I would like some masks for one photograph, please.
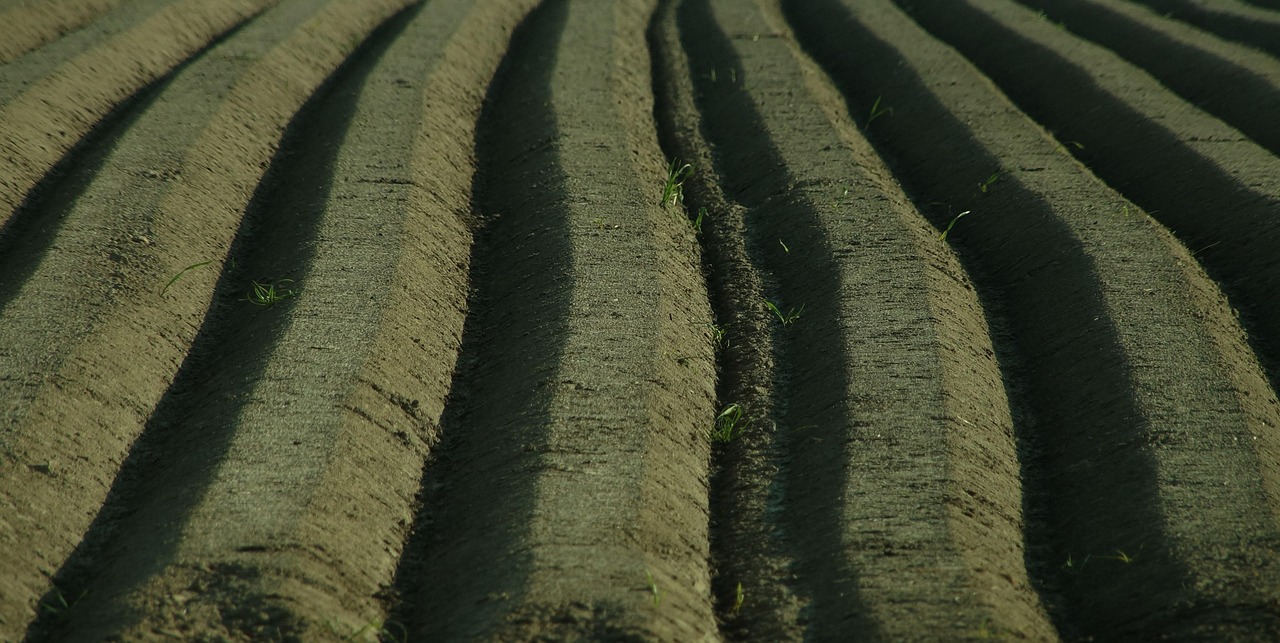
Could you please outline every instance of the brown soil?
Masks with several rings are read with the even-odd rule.
[[[0,3],[0,393],[0,640],[669,640],[1272,640],[1280,638],[1280,152],[1280,2],[1170,0],[172,0]],[[689,163],[681,191],[662,199],[667,170]],[[728,441],[711,435],[731,408],[743,412]]]

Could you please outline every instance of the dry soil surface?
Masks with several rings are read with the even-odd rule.
[[[0,0],[0,640],[403,641],[1280,640],[1280,1],[1252,0]]]

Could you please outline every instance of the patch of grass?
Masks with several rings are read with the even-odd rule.
[[[186,267],[171,278],[162,289],[159,293],[162,298],[169,288],[188,272],[194,269],[213,263],[212,259],[207,261],[199,262]]]
[[[893,114],[893,108],[888,106],[881,108],[882,96],[877,96],[869,113],[864,129],[869,128],[874,121],[882,116]]]
[[[734,604],[731,609],[731,613],[736,616],[739,612],[744,602],[745,598],[744,591],[741,582],[736,584]]]
[[[691,226],[695,233],[700,234],[702,233],[702,224],[708,210],[704,207],[699,207],[696,217],[692,222]]]
[[[660,205],[664,208],[682,205],[684,200],[683,187],[684,182],[694,171],[694,165],[686,163],[681,165],[679,159],[673,159],[669,164],[664,182],[662,198]]]
[[[950,222],[944,231],[940,233],[939,238],[941,241],[945,241],[947,237],[960,218],[970,213],[972,211],[964,211],[955,216]]]
[[[739,437],[746,428],[750,425],[751,421],[746,415],[745,409],[740,404],[732,403],[724,408],[716,418],[711,434],[712,439],[719,442],[728,443]]]
[[[255,280],[251,282],[251,288],[245,299],[253,304],[266,307],[297,296],[299,289],[285,288],[286,284],[293,283],[292,279],[283,279],[275,283],[261,283]]]
[[[769,310],[776,316],[782,325],[786,326],[791,324],[799,319],[804,309],[803,303],[799,308],[791,308],[784,314],[781,308],[772,302],[766,299],[764,303]]]

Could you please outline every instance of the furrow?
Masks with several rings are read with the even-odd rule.
[[[706,640],[714,637],[707,562],[707,424],[712,416],[713,353],[705,334],[710,318],[695,242],[682,217],[659,207],[663,163],[654,133],[643,28],[651,7],[647,2],[573,2],[548,0],[521,25],[490,94],[476,139],[480,173],[473,200],[483,224],[472,257],[476,278],[458,374],[442,427],[442,445],[427,468],[420,538],[411,552],[422,560],[402,573],[410,636],[429,640],[610,639]]]
[[[1174,20],[1158,16],[1149,10],[1117,0],[1020,0],[1026,6],[1046,12],[1046,18],[1113,51],[1134,65],[1142,68],[1181,97],[1239,130],[1274,154],[1280,153],[1280,132],[1269,115],[1280,109],[1280,61],[1253,49],[1223,40]]]
[[[795,320],[773,319],[772,355],[729,375],[720,391],[722,405],[761,386],[769,392],[737,445],[724,449],[715,487],[715,557],[725,634],[733,639],[790,640],[852,636],[909,639],[918,628],[953,637],[974,637],[991,626],[1039,639],[1053,631],[1026,576],[1018,537],[1023,524],[1011,419],[981,308],[955,258],[920,217],[840,109],[838,97],[802,57],[774,4],[721,0],[685,3],[656,30],[662,57],[677,60],[675,28],[688,60],[667,65],[690,74],[667,82],[671,143],[691,157],[710,160],[718,181],[691,195],[744,214],[713,235],[713,242],[742,247],[759,279],[742,279],[731,272],[712,278],[722,284],[764,282],[763,294],[785,315],[804,307]],[[741,606],[723,596],[740,582],[744,591]],[[717,300],[762,309],[762,301],[736,301],[723,295]],[[710,209],[706,215],[717,227],[722,212]],[[700,129],[673,120],[699,118]]]
[[[114,108],[144,86],[164,75],[213,39],[279,0],[185,0],[168,5],[136,26],[115,35],[47,72],[40,80],[0,107],[0,156],[7,160],[0,182],[0,233],[6,232],[19,206],[27,200],[39,181]]]
[[[55,601],[62,591],[48,582],[85,534],[130,447],[173,378],[210,303],[214,281],[248,201],[273,154],[284,126],[302,103],[375,24],[398,5],[391,3],[361,5],[299,1],[283,5],[182,71],[102,153],[103,160],[69,204],[67,211],[48,214],[62,226],[35,268],[1,312],[5,462],[0,472],[0,493],[5,509],[4,538],[18,544],[0,553],[5,599],[0,617],[7,637],[27,626],[41,596]],[[140,197],[136,203],[122,206],[117,195],[126,188]],[[182,274],[166,292],[165,281]]]
[[[121,4],[92,18],[83,27],[49,42],[37,49],[0,63],[0,108],[19,97],[30,87],[38,84],[54,71],[86,52],[97,48],[110,41],[119,34],[136,28],[168,6],[174,4],[176,0],[139,0]],[[25,12],[30,20],[42,10],[55,6],[49,2],[13,10]],[[30,30],[39,30],[36,25],[18,28],[19,33],[30,34]],[[198,57],[198,49],[187,58]],[[157,75],[162,79],[168,73]],[[217,38],[211,38],[210,43],[216,42]],[[110,120],[108,115],[100,120]],[[128,104],[128,98],[120,103]]]
[[[1275,399],[1226,301],[1182,246],[1150,219],[1071,160],[1059,144],[1023,115],[962,57],[930,37],[889,2],[874,0],[785,3],[803,43],[835,78],[860,122],[919,204],[928,204],[935,226],[945,229],[975,278],[985,306],[1009,335],[997,345],[1015,401],[1026,495],[1028,565],[1063,637],[1253,637],[1278,626],[1271,604],[1276,561],[1275,468],[1270,434],[1280,417]],[[957,3],[916,3],[913,15],[934,29],[971,30],[985,42],[1013,37],[979,30]],[[1060,34],[1059,30],[1028,12],[1028,19]],[[878,101],[882,116],[868,118]]]
[[[206,324],[185,369],[138,444],[140,458],[117,486],[114,513],[132,512],[128,519],[100,525],[110,540],[86,557],[106,557],[116,563],[85,586],[88,598],[77,609],[76,636],[101,635],[136,611],[143,619],[124,628],[124,639],[172,631],[311,640],[376,634],[387,613],[383,602],[409,525],[423,457],[433,442],[460,335],[465,302],[468,192],[457,188],[433,190],[432,181],[470,182],[470,137],[453,137],[459,118],[475,117],[481,95],[519,11],[517,2],[481,4],[438,2],[388,23],[350,62],[331,89],[314,97],[293,125],[233,252],[238,266],[223,277],[224,305]],[[261,315],[243,299],[254,275],[292,276],[298,297]],[[426,101],[461,94],[471,97],[440,107]],[[417,310],[417,302],[433,303],[426,316]]]
[[[1280,376],[1280,263],[1273,260],[1280,250],[1280,230],[1272,223],[1280,200],[1280,159],[1227,125],[1171,94],[1154,79],[1109,52],[1053,27],[1028,10],[1003,0],[941,4],[920,0],[912,12],[925,27],[960,50],[998,84],[1026,113],[1044,125],[1097,175],[1173,231],[1209,271],[1244,315],[1246,326],[1275,386]],[[1048,94],[1039,80],[1048,73],[1073,87],[1072,92]]]
[[[0,64],[7,63],[28,51],[92,21],[99,15],[120,4],[122,0],[70,0],[65,2],[32,4],[20,4],[13,6],[0,6],[0,24],[7,26],[6,38],[0,42]]]
[[[1280,6],[1263,6],[1256,0],[1252,3],[1236,0],[1134,0],[1151,7],[1156,13],[1194,25],[1228,39],[1234,40],[1271,53],[1280,56]]]

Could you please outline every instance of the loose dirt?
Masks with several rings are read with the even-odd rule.
[[[1280,129],[1279,5],[1273,1],[1125,0],[65,0],[0,4],[0,453],[0,640],[468,641],[473,640],[1270,640],[1280,638]]]

